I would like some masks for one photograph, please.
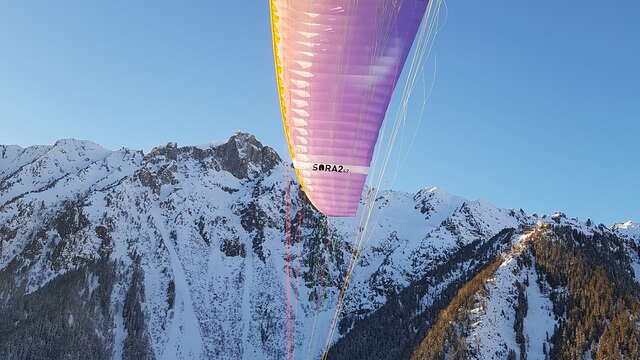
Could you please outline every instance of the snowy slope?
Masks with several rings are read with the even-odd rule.
[[[23,148],[15,145],[0,145],[0,178],[3,178],[14,172],[21,167],[29,163],[49,150],[50,146],[32,146],[27,148]]]
[[[471,330],[468,338],[468,342],[474,354],[474,359],[505,359],[509,349],[514,350],[518,358],[524,358],[532,360],[545,360],[543,349],[551,349],[548,337],[553,334],[556,323],[553,313],[553,305],[549,298],[552,291],[544,282],[539,280],[539,275],[530,262],[523,264],[518,257],[531,257],[530,253],[522,253],[529,236],[523,235],[517,241],[515,245],[515,251],[507,255],[493,277],[486,283],[486,293],[479,295],[477,307],[470,311]],[[525,336],[525,345],[521,347],[516,338],[517,334],[514,330],[519,290],[526,301],[526,314],[523,320],[523,332]],[[521,355],[522,349],[527,354]]]

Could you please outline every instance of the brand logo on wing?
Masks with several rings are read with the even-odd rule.
[[[312,165],[312,171],[330,172],[345,173],[349,173],[350,169],[342,165],[328,164],[320,164],[316,163]]]

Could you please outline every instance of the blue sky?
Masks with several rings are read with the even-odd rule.
[[[417,137],[392,187],[408,191],[435,185],[470,199],[483,198],[500,207],[522,208],[529,212],[565,211],[569,215],[605,223],[640,218],[640,41],[640,2],[625,0],[610,3],[594,0],[524,2],[525,1],[449,1],[446,23],[437,39],[432,58],[423,66],[427,85],[436,79]],[[286,155],[275,88],[267,1],[123,1],[93,2],[71,1],[7,1],[0,4],[0,144],[52,144],[56,139],[72,137],[92,140],[114,150],[123,146],[145,150],[172,140],[184,145],[224,139],[237,130],[246,130]],[[423,88],[415,90],[419,94],[409,114],[409,124],[418,125]]]

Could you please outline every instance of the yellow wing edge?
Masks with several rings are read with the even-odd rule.
[[[284,96],[283,77],[283,68],[278,49],[278,43],[280,40],[280,32],[278,26],[278,15],[276,12],[276,0],[269,0],[270,8],[270,14],[272,34],[274,59],[276,78],[277,80],[278,94],[285,134],[291,158],[293,161],[295,158],[295,154],[289,133],[289,127],[286,115],[287,113]],[[303,180],[299,173],[298,169],[294,168],[302,189],[306,194],[307,192]],[[308,197],[310,201],[312,200]]]

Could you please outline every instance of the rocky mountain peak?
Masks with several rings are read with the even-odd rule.
[[[263,173],[271,170],[282,161],[276,151],[270,147],[264,145],[251,134],[243,132],[237,132],[226,141],[208,143],[195,146],[178,147],[177,143],[171,142],[163,146],[155,147],[145,156],[145,160],[154,163],[162,161],[175,161],[191,159],[199,161],[214,160],[217,164],[217,168],[229,172],[238,179],[246,179],[259,172]]]
[[[244,132],[236,132],[227,142],[216,147],[216,153],[221,161],[222,167],[238,178],[242,179],[247,178],[252,170],[258,170],[264,172],[271,170],[282,160],[274,149],[264,145],[255,138],[255,136]]]
[[[155,147],[145,156],[145,160],[152,161],[152,162],[160,160],[163,158],[170,161],[177,161],[177,153],[178,147],[176,142],[170,142],[165,145]]]

